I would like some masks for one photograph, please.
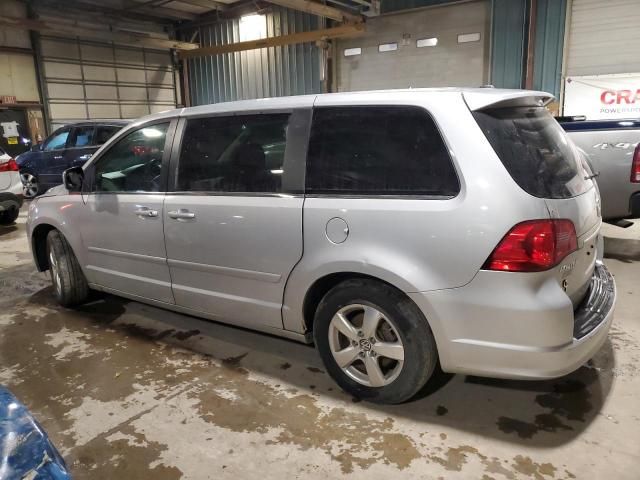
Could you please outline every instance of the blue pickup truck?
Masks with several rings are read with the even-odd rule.
[[[585,120],[578,117],[559,117],[558,120],[571,139],[587,156],[593,170],[598,173],[597,182],[601,196],[603,220],[611,220],[640,217],[640,119],[618,120]]]

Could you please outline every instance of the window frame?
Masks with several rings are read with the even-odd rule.
[[[104,145],[109,144],[108,148],[102,150],[99,154],[92,157],[84,170],[85,181],[88,191],[84,192],[85,193],[96,195],[157,195],[166,193],[167,189],[169,174],[169,162],[171,157],[172,147],[174,143],[176,127],[178,123],[178,117],[168,117],[166,118],[156,119],[140,124],[135,124],[128,128],[123,129],[110,138]],[[118,144],[123,139],[130,134],[147,127],[169,123],[167,130],[161,166],[161,172],[160,189],[154,192],[130,191],[95,191],[95,170],[96,164]]]
[[[314,198],[376,199],[421,200],[437,200],[442,201],[453,200],[459,197],[464,188],[463,179],[460,173],[454,152],[451,148],[450,144],[435,116],[425,106],[411,103],[368,103],[366,104],[346,104],[324,105],[314,107],[309,128],[307,146],[307,155],[305,155],[305,168],[304,185],[305,197]],[[420,110],[433,122],[442,142],[444,146],[458,183],[458,188],[455,195],[436,195],[414,194],[409,193],[403,194],[363,193],[319,192],[310,192],[307,188],[306,177],[307,167],[309,163],[308,152],[308,146],[310,143],[313,126],[313,117],[316,111],[320,110],[354,108],[388,108],[391,107],[401,107]]]
[[[220,112],[191,115],[180,117],[177,127],[171,154],[167,194],[186,196],[222,196],[245,197],[267,197],[300,196],[304,195],[304,179],[306,167],[306,156],[311,122],[312,108],[307,107],[299,108],[282,108],[259,110],[241,110],[230,112]],[[288,132],[285,146],[284,171],[282,177],[282,187],[281,192],[233,192],[211,191],[186,191],[177,189],[178,172],[183,141],[188,121],[206,118],[226,118],[256,115],[274,115],[277,114],[289,114]]]

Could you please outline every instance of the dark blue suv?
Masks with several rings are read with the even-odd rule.
[[[21,180],[24,186],[24,194],[26,198],[33,198],[54,186],[61,184],[63,171],[70,167],[83,165],[97,149],[129,122],[125,121],[95,121],[67,125],[56,130],[41,144],[33,147],[31,151],[23,153],[16,158],[20,171]]]

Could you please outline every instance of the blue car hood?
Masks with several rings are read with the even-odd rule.
[[[0,479],[15,480],[23,479],[36,480],[71,480],[64,461],[49,439],[46,433],[22,403],[4,387],[0,386]]]

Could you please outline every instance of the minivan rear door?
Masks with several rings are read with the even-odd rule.
[[[500,105],[486,107],[474,112],[474,117],[513,180],[529,195],[544,200],[551,218],[568,219],[574,223],[578,240],[578,252],[569,256],[556,268],[563,287],[574,303],[579,302],[588,288],[598,253],[597,239],[601,218],[599,195],[586,160],[547,110],[541,106],[522,106]]]

